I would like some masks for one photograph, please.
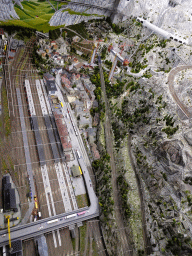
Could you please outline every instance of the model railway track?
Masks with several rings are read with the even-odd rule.
[[[52,130],[51,128],[57,128],[51,126],[54,125],[54,121],[50,108],[46,105],[43,93],[41,86],[43,86],[37,76],[32,67],[31,66],[29,74],[29,80],[25,80],[26,85],[30,86],[31,90],[25,90],[31,95],[27,96],[30,99],[29,106],[30,117],[32,126],[32,130],[36,130],[35,137],[39,137],[38,141],[40,141],[41,147],[41,153],[39,150],[39,159],[41,163],[41,170],[48,209],[48,216],[43,217],[48,217],[54,216],[57,214],[74,210],[78,208],[77,205],[76,200],[71,192],[69,188],[70,183],[67,179],[64,174],[67,171],[61,163],[59,159],[64,157],[62,154],[59,154],[58,145],[58,139],[56,135],[56,129]],[[57,177],[53,183],[48,181],[53,179],[55,177]],[[36,122],[36,126],[34,128],[34,121]],[[45,159],[41,159],[41,156],[45,157]],[[60,236],[58,230],[57,234]],[[38,114],[38,117],[34,116]]]
[[[111,134],[110,113],[108,105],[107,97],[106,92],[104,79],[101,61],[100,56],[99,59],[99,64],[100,74],[101,88],[103,92],[106,109],[105,130],[106,142],[106,146],[107,152],[110,156],[110,164],[112,171],[112,185],[113,191],[118,191],[117,186],[116,180],[117,172],[116,168],[114,155],[113,150],[113,144],[111,138],[112,138]],[[134,251],[133,244],[132,246],[131,236],[129,236],[123,228],[124,228],[124,223],[120,209],[119,204],[119,198],[117,193],[114,193],[113,197],[114,199],[115,214],[116,218],[115,219],[117,223],[118,228],[121,229],[121,233],[119,235],[119,239],[121,246],[121,251],[122,255],[128,255],[132,256]]]
[[[54,119],[51,119],[49,108],[48,110],[50,120],[46,126],[45,116],[41,104],[42,102],[38,93],[36,83],[38,77],[33,68],[29,60],[32,49],[33,42],[29,42],[25,49],[16,53],[18,58],[14,62],[15,68],[11,70],[12,88],[14,92],[14,102],[13,107],[18,105],[16,95],[16,88],[20,89],[22,106],[25,119],[24,118],[27,129],[25,130],[33,131],[31,125],[30,116],[32,117],[32,109],[29,108],[26,100],[26,93],[24,89],[24,84],[26,79],[25,75],[29,75],[29,83],[31,91],[31,95],[34,102],[33,107],[35,112],[33,113],[38,115],[35,122],[37,122],[38,126],[35,130],[39,131],[38,135],[33,132],[27,133],[28,141],[29,145],[35,145],[36,140],[35,136],[40,136],[42,141],[45,158],[44,161],[38,161],[38,150],[34,147],[29,147],[32,162],[33,172],[33,176],[35,173],[35,179],[39,196],[38,197],[39,206],[46,205],[43,215],[46,218],[36,222],[11,228],[12,240],[13,241],[17,239],[27,239],[41,234],[46,233],[81,222],[88,219],[99,216],[98,200],[91,185],[88,171],[83,162],[82,167],[85,183],[90,200],[90,207],[86,207],[83,209],[78,210],[75,204],[76,200],[72,192],[72,185],[70,188],[70,179],[66,164],[59,161],[54,161],[53,149],[50,143],[50,136],[47,130],[47,126],[54,128]],[[66,213],[66,209],[63,208],[64,202],[61,201],[62,196],[61,194],[62,190],[60,181],[64,181],[68,187],[64,190],[69,194],[71,208],[69,214]],[[19,119],[20,117],[18,106],[15,109],[15,133],[19,127],[21,131]],[[7,244],[7,237],[5,237],[1,240],[0,245]],[[7,74],[10,71],[7,64],[6,69]],[[42,183],[50,185],[46,187],[42,186]],[[6,234],[6,231],[2,231],[0,235]],[[53,195],[50,194],[53,189],[54,191]],[[50,183],[49,179],[55,181]],[[26,173],[26,167],[24,167],[25,171]],[[57,129],[53,129],[54,132]],[[55,144],[57,148],[57,143],[55,143]],[[18,161],[22,161],[19,158]],[[59,204],[55,203],[62,202]],[[29,116],[30,109],[31,111]],[[28,96],[27,99],[29,101]]]
[[[192,118],[192,112],[190,112],[186,105],[182,103],[178,96],[177,95],[175,91],[174,84],[173,86],[175,75],[181,71],[187,69],[192,69],[192,66],[190,65],[183,65],[185,66],[180,66],[173,69],[171,71],[169,74],[168,79],[169,89],[172,96],[174,100],[178,106],[186,116],[190,119]]]

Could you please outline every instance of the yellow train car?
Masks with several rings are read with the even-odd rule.
[[[35,209],[38,209],[38,204],[36,194],[34,197],[35,205]]]
[[[60,101],[61,107],[63,107],[63,103],[61,102]]]
[[[38,209],[38,204],[39,203],[35,202],[35,209]]]
[[[80,173],[82,176],[82,171],[80,166],[79,167]]]

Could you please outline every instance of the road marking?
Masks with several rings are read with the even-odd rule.
[[[52,231],[54,243],[55,248],[57,248],[57,243],[55,233],[55,231]]]
[[[57,232],[59,244],[59,246],[63,245],[61,243],[61,237],[58,229]]]
[[[57,176],[57,177],[59,184],[62,197],[64,206],[66,212],[72,211],[71,205],[69,197],[70,197],[68,193],[66,185],[65,180],[62,169],[61,164],[60,162],[56,163],[55,164],[55,168]]]

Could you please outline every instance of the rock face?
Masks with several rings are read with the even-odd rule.
[[[67,25],[65,26],[67,26],[80,23],[83,21],[87,22],[88,20],[97,19],[101,19],[104,17],[102,16],[94,16],[96,15],[85,16],[76,14],[72,15],[67,11],[61,10],[60,10],[56,12],[55,13],[52,17],[49,22],[51,26]]]
[[[183,158],[182,155],[182,151],[181,146],[180,146],[178,141],[164,141],[166,142],[162,143],[159,149],[158,156],[159,154],[159,159],[162,158],[167,162],[167,165],[170,165],[170,161],[175,164],[182,166],[184,166]]]
[[[79,0],[74,4],[75,3],[70,3],[66,6],[65,6],[56,12],[55,13],[50,20],[50,25],[53,26],[66,25],[66,26],[79,23],[83,21],[87,21],[91,19],[101,19],[105,16],[110,16],[111,12],[107,11],[108,8],[113,10],[113,5],[115,1],[103,1],[95,0],[97,1],[87,0]],[[76,14],[70,14],[70,10],[74,12],[76,12]]]
[[[188,132],[184,134],[184,137],[190,146],[192,146],[192,130],[190,131],[188,131]]]
[[[111,16],[112,12],[109,10],[116,10],[127,15],[125,16],[130,15],[134,7],[134,0],[131,0],[128,2],[124,0],[117,1],[113,0],[104,1],[96,0],[95,1],[91,0],[79,0],[75,2],[75,4],[71,2],[66,6],[62,8],[53,15],[50,21],[50,25],[53,26],[64,25],[70,25],[79,23],[83,21],[87,21],[91,19],[100,19],[104,17]],[[115,13],[112,17],[112,23],[116,23],[122,20],[122,15],[116,14]],[[71,11],[78,13],[76,14],[71,14],[67,11],[68,9],[73,10]]]
[[[15,19],[19,19],[18,15],[17,14],[14,9],[14,6],[12,0],[0,0],[0,20],[4,21],[9,20],[13,18]],[[20,2],[21,1],[16,1],[17,4],[22,8],[23,8]]]
[[[188,0],[182,1],[177,5],[174,7],[169,5],[170,0],[161,0],[163,1],[155,0],[149,0],[145,1],[141,0],[137,0],[136,2],[135,0],[135,7],[133,11],[133,16],[142,16],[146,18],[148,20],[153,23],[157,20],[159,15],[163,14],[163,12],[167,9],[161,28],[173,33],[178,36],[185,37],[190,37],[192,29],[191,23],[192,23],[191,15],[191,11],[192,1]]]

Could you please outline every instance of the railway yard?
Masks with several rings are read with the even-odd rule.
[[[21,217],[20,224],[37,223],[40,219],[41,223],[38,227],[39,231],[45,227],[44,223],[47,225],[57,223],[59,219],[53,219],[43,222],[44,219],[56,216],[65,213],[65,217],[59,220],[65,220],[80,217],[89,214],[90,196],[95,194],[93,189],[95,184],[91,180],[88,170],[92,169],[78,129],[69,104],[67,103],[59,88],[59,83],[56,84],[57,90],[55,94],[58,99],[58,104],[53,104],[53,99],[49,94],[46,87],[46,83],[37,73],[31,62],[31,55],[33,48],[34,38],[27,43],[25,47],[17,50],[14,60],[10,64],[7,58],[5,61],[5,84],[7,93],[11,124],[11,138],[8,147],[13,164],[13,180],[19,193],[21,212]],[[61,227],[46,234],[47,245],[49,250],[50,255],[79,255],[80,247],[80,243],[76,241],[73,247],[69,229]],[[98,233],[96,245],[100,251],[106,251],[101,247],[102,243],[100,232],[97,225],[95,233],[95,237]],[[34,244],[30,242],[31,239],[23,242],[23,248],[28,247],[33,251]],[[76,178],[71,171],[74,166],[79,167],[79,173]],[[75,241],[80,240],[80,233],[76,232],[76,236]],[[81,227],[84,224],[79,220],[77,227]],[[62,127],[66,128],[63,135]],[[93,250],[89,249],[91,256]],[[73,224],[71,229],[76,228]],[[86,242],[85,249],[88,246]],[[82,207],[82,211],[78,210]],[[90,246],[92,249],[92,241]]]

